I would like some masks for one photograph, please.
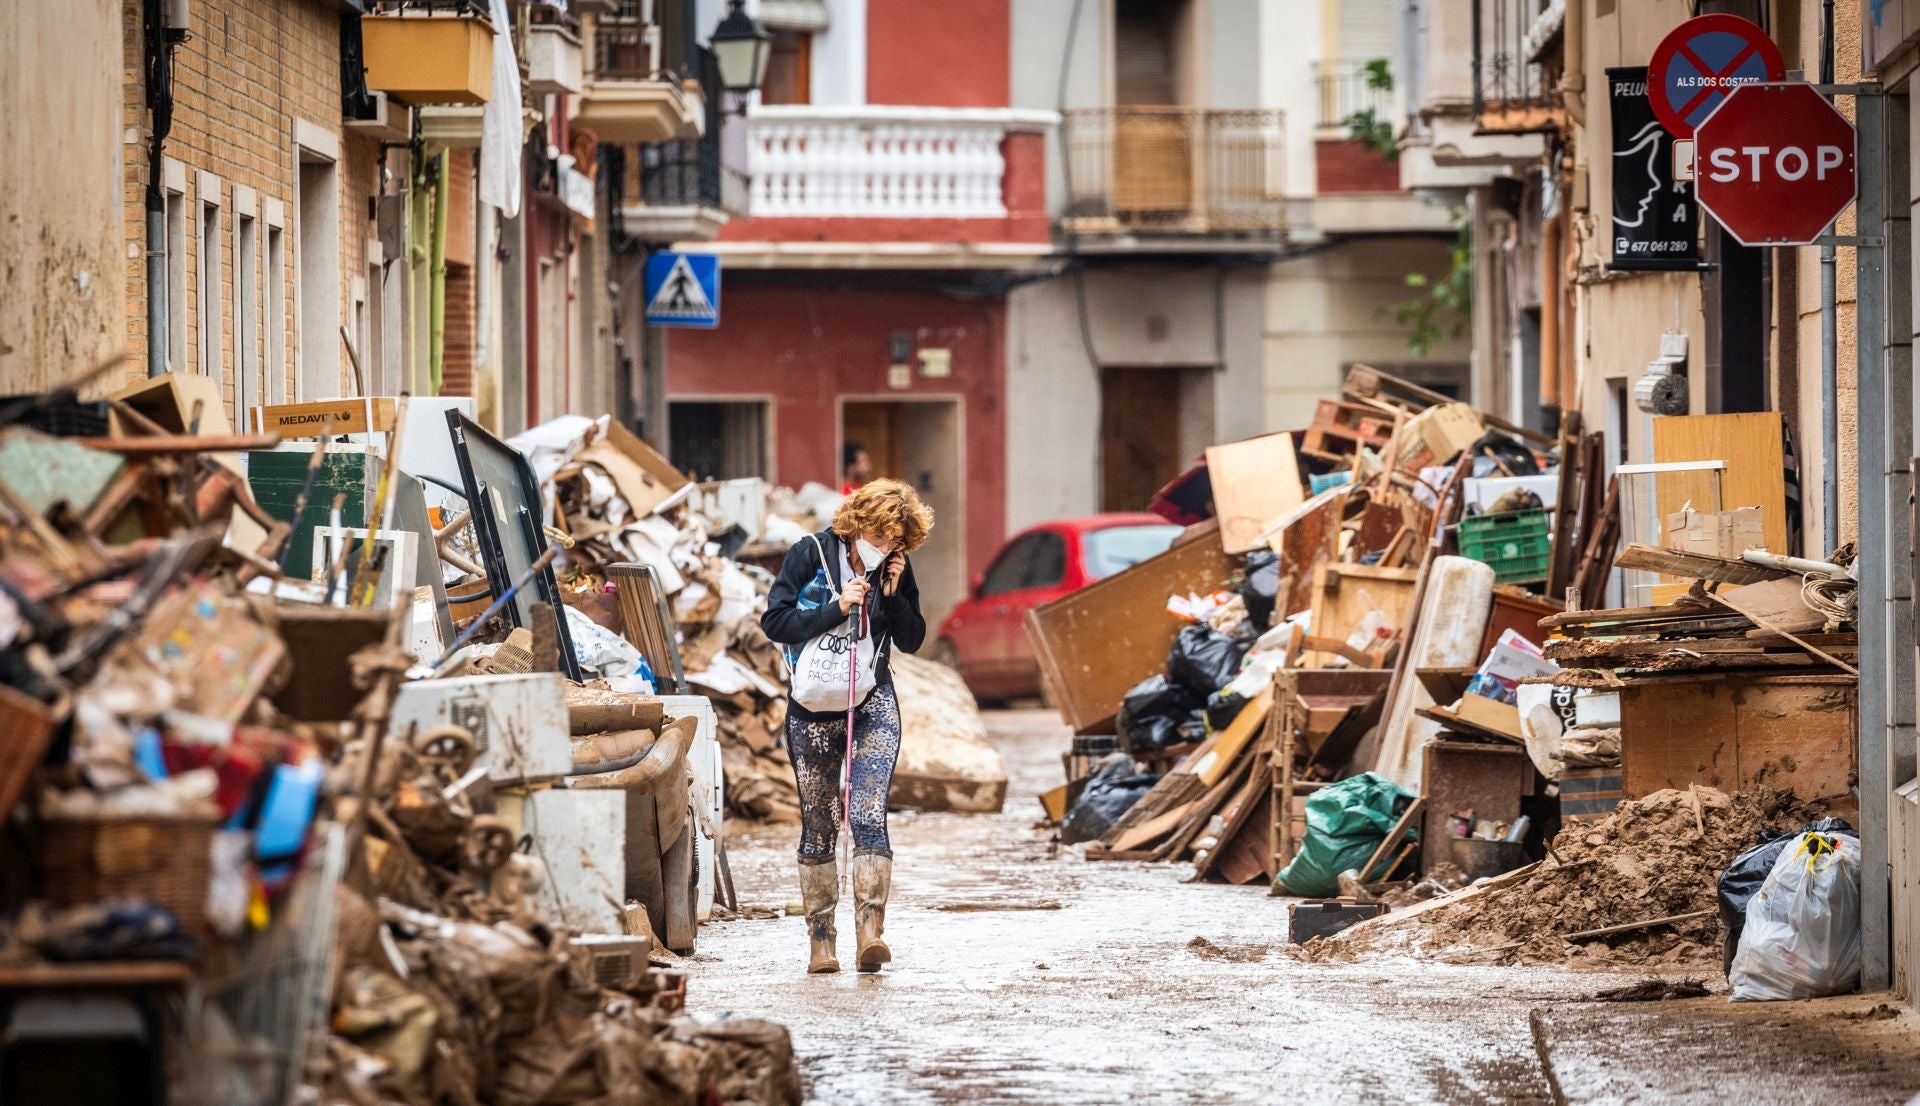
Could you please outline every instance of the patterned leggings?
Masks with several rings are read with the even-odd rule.
[[[887,798],[901,740],[901,716],[892,685],[878,685],[855,711],[854,760],[852,771],[851,823],[855,852],[891,857],[887,827]],[[840,820],[840,771],[846,748],[845,717],[827,721],[806,721],[789,712],[786,727],[787,746],[797,781],[802,821],[799,855],[802,864],[821,864],[833,861]]]

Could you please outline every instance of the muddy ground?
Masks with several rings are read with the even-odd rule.
[[[1062,1106],[1275,1103],[1903,1103],[1920,1090],[1920,1021],[1868,995],[1801,1003],[1729,1005],[1717,971],[1699,970],[1716,992],[1705,999],[1626,1004],[1592,1002],[1595,991],[1641,980],[1646,974],[1440,964],[1395,957],[1344,964],[1303,964],[1284,955],[1286,902],[1261,889],[1182,884],[1178,867],[1089,862],[1052,846],[1033,795],[1060,781],[1067,734],[1050,711],[1007,711],[988,716],[1013,777],[1007,811],[1000,816],[894,815],[895,893],[887,931],[896,961],[883,975],[805,976],[805,932],[798,917],[730,921],[703,927],[691,964],[690,1009],[770,1016],[790,1025],[809,1085],[809,1102],[837,1104],[1040,1103]],[[741,904],[780,909],[795,898],[792,830],[735,826],[729,843]],[[841,902],[842,963],[852,964],[851,904]]]

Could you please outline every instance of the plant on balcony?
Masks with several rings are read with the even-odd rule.
[[[1397,160],[1398,152],[1395,129],[1390,119],[1382,118],[1376,105],[1347,114],[1343,122],[1350,137],[1364,142],[1388,161]],[[1388,58],[1374,58],[1364,63],[1361,70],[1366,91],[1382,96],[1393,91],[1394,84]]]
[[[1455,209],[1451,215],[1458,231],[1449,251],[1448,271],[1436,281],[1424,273],[1407,273],[1404,278],[1406,286],[1424,291],[1415,299],[1383,307],[1382,312],[1390,312],[1397,323],[1408,328],[1407,349],[1413,357],[1427,357],[1438,343],[1463,337],[1471,317],[1472,282],[1471,224],[1466,209]]]

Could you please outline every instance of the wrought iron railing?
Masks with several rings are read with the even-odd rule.
[[[1391,87],[1381,87],[1373,72],[1384,63],[1384,59],[1332,59],[1314,63],[1318,92],[1318,127],[1343,127],[1355,116],[1370,111],[1382,119],[1391,111],[1393,96]]]
[[[1542,57],[1560,38],[1559,20],[1564,14],[1564,0],[1472,0],[1473,35],[1474,107],[1479,133],[1531,133],[1557,129],[1562,119],[1561,99]]]
[[[1077,232],[1156,231],[1175,233],[1262,233],[1282,231],[1286,227],[1284,115],[1280,111],[1159,107],[1119,107],[1065,112],[1069,198],[1068,226]]]
[[[710,132],[708,136],[647,145],[640,147],[639,201],[650,207],[679,207],[702,206],[742,213],[747,207],[747,186],[744,176],[724,165],[718,141]]]
[[[596,20],[594,36],[594,76],[611,80],[664,81],[676,84],[696,71],[699,48],[687,35],[691,25],[687,0],[623,0],[616,13]]]

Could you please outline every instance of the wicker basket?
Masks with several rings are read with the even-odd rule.
[[[42,816],[40,847],[35,859],[37,896],[57,905],[76,905],[112,898],[136,898],[150,901],[172,912],[186,932],[204,936],[211,862],[211,839],[218,818],[210,813],[105,817]]]

